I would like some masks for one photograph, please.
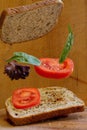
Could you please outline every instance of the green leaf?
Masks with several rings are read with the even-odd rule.
[[[12,57],[6,61],[8,62],[12,62],[10,61],[14,60],[18,62],[29,64],[35,65],[39,66],[41,63],[39,59],[31,55],[26,54],[28,53],[20,52],[16,52],[12,55],[14,56]]]
[[[70,26],[68,26],[68,30],[69,32],[65,45],[63,50],[61,54],[59,59],[59,63],[65,62],[64,61],[68,55],[70,51],[74,41],[74,36],[72,30]]]

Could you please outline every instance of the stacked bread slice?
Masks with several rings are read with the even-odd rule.
[[[20,42],[27,41],[38,38],[46,34],[51,31],[54,27],[58,20],[58,18],[61,13],[63,6],[63,2],[60,0],[43,0],[32,4],[18,7],[13,8],[9,8],[3,11],[0,18],[1,37],[2,40],[7,43],[16,43]]]

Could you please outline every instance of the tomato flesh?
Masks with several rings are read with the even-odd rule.
[[[16,107],[18,109],[22,109],[31,108],[32,107],[40,104],[40,94],[38,89],[36,88],[20,88],[22,89],[18,89],[13,92],[12,98],[12,102],[15,108]]]
[[[41,60],[41,65],[39,66],[35,66],[35,69],[38,74],[45,77],[50,78],[54,78],[59,79],[69,77],[72,73],[74,68],[74,64],[72,60],[69,58],[66,59],[63,63],[59,64],[59,59],[55,58],[56,59],[52,58],[43,58],[39,59]]]

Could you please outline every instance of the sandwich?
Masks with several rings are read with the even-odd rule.
[[[26,107],[25,103],[26,104],[28,98],[24,99],[23,101],[19,98],[19,102],[17,103],[18,98],[14,98],[17,97],[17,92],[15,97],[13,96],[9,97],[6,101],[5,103],[7,115],[7,117],[11,122],[12,124],[17,125],[24,125],[36,122],[41,121],[48,119],[50,119],[56,117],[61,117],[67,115],[71,113],[80,112],[84,111],[85,105],[84,101],[83,101],[79,98],[70,90],[69,90],[66,88],[55,86],[50,86],[52,87],[36,88],[36,91],[38,91],[36,95],[40,95],[35,97],[38,97],[34,100],[36,100],[36,105],[34,102],[29,104],[31,104],[30,107],[28,103],[27,102],[28,106]],[[24,98],[22,96],[28,95],[28,92],[27,94],[23,93],[20,92],[21,94],[22,95],[18,97]],[[21,91],[24,92],[24,88],[21,88],[23,89],[18,89],[18,92],[20,91],[19,90],[23,90]],[[15,99],[16,103],[17,104],[13,103],[13,99]],[[34,88],[26,88],[31,90]],[[20,106],[19,104],[22,102],[22,104]]]
[[[28,5],[12,8],[8,8],[4,10],[1,14],[0,20],[1,36],[2,41],[3,41],[10,44],[15,43],[27,41],[35,39],[41,37],[51,31],[54,27],[58,20],[58,18],[61,13],[63,6],[63,2],[60,0],[42,0],[35,3]]]

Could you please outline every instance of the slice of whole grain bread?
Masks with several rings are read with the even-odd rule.
[[[84,110],[84,106],[85,106],[83,101],[76,96],[73,92],[65,88],[54,86],[55,87],[38,88],[40,92],[41,99],[41,103],[37,106],[31,108],[25,109],[16,109],[13,105],[11,101],[11,97],[7,99],[5,103],[7,114],[7,116],[14,125],[23,125],[31,123],[36,122],[47,119],[55,117],[62,116],[66,115],[70,113],[79,112]]]
[[[3,11],[0,18],[1,37],[2,40],[7,43],[14,43],[26,41],[38,38],[46,34],[51,31],[54,27],[57,21],[58,21],[58,17],[60,14],[62,10],[63,6],[63,2],[60,0],[43,0],[32,4],[18,7],[14,8],[9,8]]]

